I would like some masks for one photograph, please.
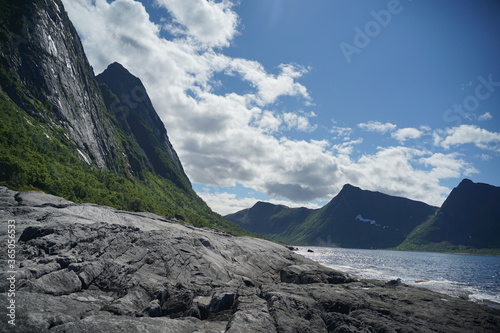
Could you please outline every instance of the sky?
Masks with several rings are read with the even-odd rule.
[[[251,207],[259,200],[295,207],[319,208],[331,200],[346,183],[365,189],[408,198],[439,206],[463,178],[500,187],[500,2],[493,0],[386,0],[380,1],[304,0],[62,0],[82,40],[83,46],[95,73],[99,74],[111,63],[117,61],[142,80],[166,128],[171,141],[195,190],[213,210],[223,215]]]

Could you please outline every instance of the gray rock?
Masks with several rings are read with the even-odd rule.
[[[227,235],[214,230],[200,229],[148,213],[130,213],[96,205],[63,203],[54,197],[41,194],[19,193],[0,187],[0,243],[7,244],[7,220],[16,219],[16,327],[19,332],[266,332],[500,332],[500,311],[458,298],[454,298],[400,283],[387,285],[385,281],[360,280],[343,273],[326,268],[297,254],[283,246],[260,239]],[[0,304],[7,304],[9,283],[3,275],[0,280]],[[0,332],[11,330],[4,320],[0,326]],[[6,251],[1,251],[1,264],[5,267]]]
[[[21,290],[28,290],[33,292],[54,295],[66,295],[80,291],[82,288],[81,282],[75,272],[64,269],[46,274],[35,280],[27,280],[25,284],[18,288]]]
[[[352,282],[356,280],[344,273],[316,265],[309,265],[291,265],[286,267],[280,271],[280,277],[282,282],[299,284],[322,283],[336,284]]]

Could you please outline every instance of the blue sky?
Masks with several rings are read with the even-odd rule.
[[[143,81],[178,153],[195,190],[217,212],[225,214],[249,207],[259,199],[294,206],[320,207],[330,200],[347,183],[366,189],[407,197],[439,206],[451,190],[463,178],[500,186],[500,14],[499,1],[405,0],[398,1],[266,0],[215,1],[197,0],[94,0],[62,0],[82,39],[83,46],[97,75],[114,61],[120,62]]]

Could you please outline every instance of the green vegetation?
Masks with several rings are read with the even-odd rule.
[[[21,191],[41,191],[60,196],[75,202],[88,202],[133,211],[147,211],[169,217],[177,217],[199,227],[213,227],[238,235],[249,234],[211,211],[208,207],[194,192],[183,191],[170,181],[148,170],[141,174],[140,179],[122,174],[98,170],[77,158],[77,147],[69,140],[66,131],[55,124],[48,124],[30,115],[10,100],[6,93],[0,90],[0,184]],[[41,102],[33,101],[32,107],[46,113],[50,113]]]
[[[439,230],[435,223],[441,213],[431,217],[425,222],[417,227],[409,234],[404,242],[391,250],[425,252],[455,253],[459,253],[481,255],[500,255],[500,249],[496,248],[475,248],[471,246],[461,245],[455,245],[447,241],[429,240],[429,235],[438,232]]]
[[[462,254],[485,255],[491,255],[500,256],[500,249],[494,248],[481,248],[479,249],[468,246],[462,245],[454,245],[445,241],[440,243],[430,243],[419,245],[404,243],[395,248],[389,250],[405,251],[418,252],[426,252],[449,253]]]
[[[149,147],[152,151],[150,155],[157,157],[158,161],[153,161],[144,154],[137,139],[115,114],[105,108],[97,111],[110,140],[109,170],[101,170],[89,150],[79,151],[60,115],[47,100],[46,92],[43,87],[43,79],[37,71],[38,65],[50,60],[46,54],[40,51],[35,36],[26,33],[36,22],[36,8],[31,1],[12,1],[0,0],[0,95],[0,184],[21,191],[43,191],[78,203],[85,202],[99,204],[130,211],[148,211],[198,226],[215,228],[238,235],[250,234],[213,212],[192,189],[188,179],[172,168],[173,164],[159,146]],[[73,59],[76,65],[87,78],[89,87],[98,86],[83,53],[79,54],[77,49]],[[144,136],[153,144],[157,143],[149,128],[144,125]],[[118,98],[107,91],[104,99],[109,101]],[[78,37],[68,21],[68,33]],[[89,155],[86,163],[82,158],[83,153]],[[71,93],[68,98],[74,100]]]

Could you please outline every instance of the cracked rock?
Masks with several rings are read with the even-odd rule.
[[[129,213],[98,205],[78,204],[46,204],[59,202],[55,197],[38,193],[35,200],[22,200],[23,206],[16,204],[15,198],[30,198],[29,194],[0,187],[0,243],[7,244],[6,222],[15,218],[17,235],[16,256],[16,319],[18,332],[173,332],[228,332],[232,333],[311,332],[500,332],[500,310],[402,284],[388,288],[385,281],[362,280],[322,266],[297,254],[281,245],[250,237],[236,237],[211,230],[194,228],[153,214]],[[7,304],[9,284],[3,273],[0,277],[0,304]],[[2,251],[2,265],[6,264],[6,251]],[[0,332],[6,331],[2,323]]]

